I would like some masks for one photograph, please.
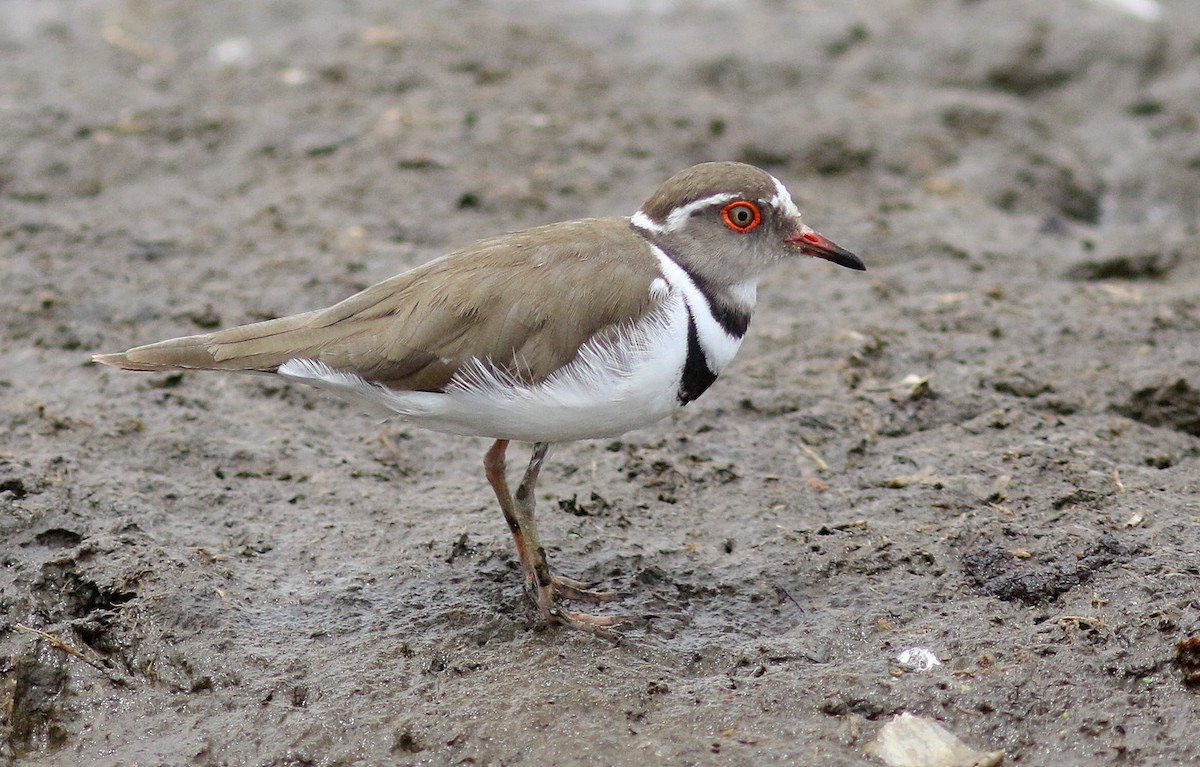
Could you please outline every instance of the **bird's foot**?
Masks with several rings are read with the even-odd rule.
[[[560,598],[568,600],[595,604],[619,601],[626,595],[613,591],[601,591],[593,590],[588,583],[562,576],[552,575],[551,580],[554,591]]]
[[[628,615],[596,615],[567,609],[561,604],[562,600],[596,603],[614,602],[622,599],[624,595],[618,592],[596,591],[588,588],[589,584],[566,577],[551,575],[547,585],[539,587],[536,577],[528,581],[530,595],[548,623],[586,631],[602,638],[618,642],[621,636],[609,628],[631,622],[635,619]]]
[[[542,611],[549,623],[561,625],[591,633],[601,638],[616,642],[620,641],[621,635],[610,628],[633,621],[633,617],[626,615],[596,615],[567,610],[555,604],[548,607],[542,607]]]

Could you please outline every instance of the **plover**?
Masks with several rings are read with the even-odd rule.
[[[738,162],[700,163],[672,176],[629,218],[595,218],[552,224],[488,239],[399,274],[324,309],[94,356],[95,362],[136,371],[205,370],[263,373],[329,390],[366,410],[430,430],[495,439],[484,459],[485,472],[512,533],[527,590],[546,620],[603,634],[623,617],[567,610],[562,601],[607,602],[618,596],[551,572],[535,523],[535,489],[540,469],[553,443],[615,436],[655,422],[702,395],[734,357],[746,333],[755,304],[758,277],[771,266],[792,256],[814,256],[857,271],[866,268],[858,257],[805,225],[785,185],[763,170]],[[505,469],[506,448],[512,440],[533,443],[532,458],[515,492],[510,491]]]

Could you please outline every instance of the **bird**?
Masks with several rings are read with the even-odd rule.
[[[489,238],[402,272],[323,309],[135,347],[124,352],[93,355],[94,362],[130,371],[224,371],[265,374],[327,390],[371,413],[435,431],[494,440],[483,458],[484,471],[513,537],[525,589],[544,621],[607,636],[630,616],[576,611],[565,602],[606,603],[625,596],[552,572],[535,521],[535,491],[539,474],[553,444],[614,437],[659,420],[699,398],[733,359],[746,334],[756,302],[758,277],[775,264],[796,256],[816,257],[856,271],[867,268],[859,257],[807,226],[784,184],[765,170],[739,162],[706,162],[670,175],[632,216],[592,218],[550,224]],[[532,443],[531,457],[515,491],[510,491],[505,458],[511,441]]]

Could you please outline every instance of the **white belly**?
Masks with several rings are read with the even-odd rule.
[[[586,344],[576,359],[540,384],[523,384],[478,363],[457,374],[445,392],[395,392],[311,360],[291,360],[277,371],[284,378],[326,388],[373,412],[400,419],[412,425],[446,433],[533,442],[555,442],[612,437],[655,422],[680,407],[678,392],[687,349],[688,313],[681,293],[673,290],[663,305],[640,323],[621,334],[620,343]]]

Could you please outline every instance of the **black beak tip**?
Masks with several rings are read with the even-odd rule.
[[[847,252],[843,260],[835,262],[847,268],[859,271],[866,271],[867,267],[857,255]]]
[[[862,260],[854,253],[838,246],[832,245],[815,251],[811,254],[840,266],[850,269],[860,271],[866,271],[866,267]]]

